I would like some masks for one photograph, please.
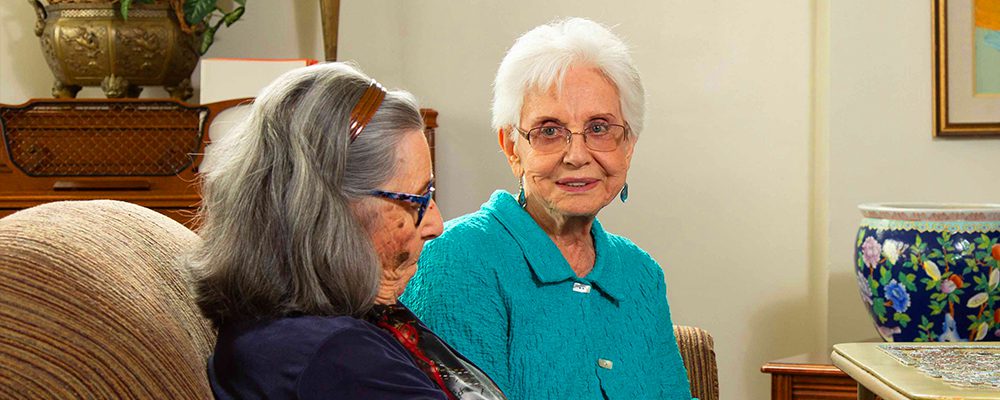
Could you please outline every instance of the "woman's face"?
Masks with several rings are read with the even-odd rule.
[[[370,199],[373,206],[371,218],[367,228],[382,264],[382,276],[376,302],[382,304],[394,304],[416,271],[416,264],[423,246],[424,242],[440,235],[443,229],[443,221],[435,202],[431,200],[419,226],[415,225],[418,214],[418,205],[404,201],[374,197]],[[432,176],[431,161],[428,144],[422,131],[416,130],[407,134],[397,149],[396,159],[397,173],[379,189],[387,191],[419,195],[424,195]]]
[[[571,143],[562,151],[546,154],[537,154],[527,140],[516,132],[509,134],[501,132],[501,144],[516,177],[523,175],[523,183],[529,211],[543,209],[555,217],[593,216],[619,193],[625,183],[636,138],[629,133],[616,150],[604,152],[594,151],[587,148],[581,135],[572,135]],[[561,94],[555,89],[529,91],[525,97],[521,112],[520,129],[526,132],[533,128],[545,125],[561,125],[575,132],[581,132],[588,124],[596,122],[625,125],[621,110],[619,94],[615,86],[598,69],[582,66],[574,66],[567,71]]]

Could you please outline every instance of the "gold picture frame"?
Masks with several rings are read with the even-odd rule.
[[[957,137],[1000,136],[1000,92],[979,93],[979,89],[982,85],[976,81],[976,52],[978,36],[976,32],[977,22],[981,22],[982,14],[976,14],[976,7],[986,3],[982,0],[932,0],[933,45],[934,137]],[[1000,69],[995,70],[1000,75]]]

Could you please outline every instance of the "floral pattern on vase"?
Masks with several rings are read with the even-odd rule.
[[[855,247],[856,274],[862,300],[872,317],[880,336],[887,341],[1000,341],[1000,286],[1000,205],[971,205],[967,206],[866,204],[859,207],[865,217],[860,224]]]

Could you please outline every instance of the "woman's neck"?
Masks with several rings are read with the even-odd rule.
[[[584,277],[592,270],[596,256],[591,229],[595,216],[566,216],[542,205],[529,200],[524,208],[555,244],[578,277]]]

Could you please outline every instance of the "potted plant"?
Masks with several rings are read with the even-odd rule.
[[[234,7],[230,10],[223,9],[217,0],[48,0],[44,6],[40,0],[29,0],[34,5],[38,19],[35,30],[40,39],[44,55],[55,77],[52,93],[56,98],[72,98],[84,86],[100,86],[108,98],[137,97],[144,86],[162,86],[175,98],[185,100],[193,94],[190,83],[190,77],[201,55],[207,51],[214,41],[216,31],[224,25],[228,26],[240,19],[245,9],[245,0],[233,0]]]
[[[245,11],[246,0],[232,0],[237,5],[228,11],[218,5],[219,0],[168,0],[169,4],[176,14],[182,31],[201,37],[199,48],[199,54],[204,55],[214,42],[215,33],[224,24],[228,27],[240,19]],[[160,0],[120,0],[120,12],[123,18],[127,21],[129,11],[133,4],[152,4]]]

